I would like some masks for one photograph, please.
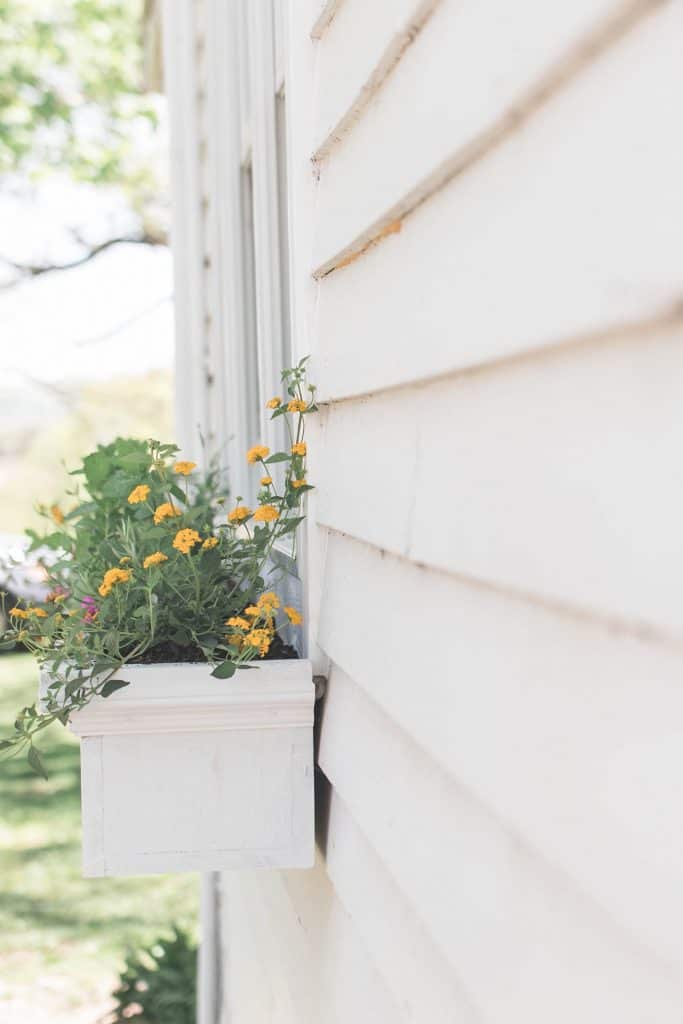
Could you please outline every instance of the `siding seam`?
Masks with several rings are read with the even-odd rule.
[[[442,0],[421,0],[417,7],[406,21],[392,37],[354,99],[317,148],[312,158],[314,164],[318,164],[326,158],[337,143],[349,132],[360,118],[374,97],[380,90],[400,61],[408,47],[413,43]]]
[[[618,920],[606,906],[563,867],[550,859],[530,841],[517,825],[505,818],[476,792],[444,768],[440,762],[377,703],[364,687],[351,677],[344,673],[388,723],[402,734],[406,743],[416,748],[457,792],[462,800],[476,809],[498,835],[499,840],[509,844],[511,856],[515,861],[525,863],[542,888],[560,894],[561,898],[580,901],[582,913],[601,919],[600,925],[618,942],[619,946],[647,959],[650,963],[665,971],[673,982],[678,980],[676,968],[670,961],[661,956]],[[415,902],[393,872],[383,854],[370,837],[343,793],[321,767],[333,793],[377,857],[394,885],[410,908],[415,918],[427,932],[440,956],[446,956]],[[469,994],[467,986],[453,970],[455,978],[464,995],[469,997],[474,1010],[478,1004]],[[340,901],[345,906],[342,896],[328,874]]]
[[[491,124],[449,156],[354,239],[311,273],[314,278],[321,279],[365,254],[389,234],[399,230],[403,221],[460,175],[464,174],[510,138],[557,95],[646,17],[669,0],[628,0],[561,54],[552,66],[512,103],[510,107]]]
[[[370,547],[383,556],[388,555],[408,562],[417,568],[447,576],[465,586],[533,607],[555,616],[602,629],[614,635],[624,635],[648,645],[661,647],[683,656],[683,634],[669,631],[647,621],[621,618],[596,609],[586,608],[509,585],[475,577],[465,573],[422,561],[412,560],[408,549],[405,553],[382,547],[365,538],[337,527],[319,519],[317,525],[336,535]]]
[[[408,389],[425,389],[443,381],[457,381],[510,369],[519,365],[560,358],[568,354],[579,353],[597,346],[620,345],[639,340],[646,341],[663,333],[672,332],[683,327],[683,292],[681,295],[652,314],[636,320],[604,326],[577,336],[552,340],[471,364],[464,365],[366,391],[325,395],[324,389],[317,396],[317,404],[331,408],[346,403],[404,391]]]
[[[310,38],[315,41],[320,40],[336,15],[344,0],[326,0],[319,14],[310,31]]]

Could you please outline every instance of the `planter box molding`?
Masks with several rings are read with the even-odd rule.
[[[70,728],[81,740],[83,866],[85,877],[262,867],[277,868],[310,867],[314,858],[313,760],[313,726],[315,695],[311,664],[306,660],[266,661],[227,680],[215,679],[207,664],[133,665],[118,673],[131,684],[106,698],[97,698],[70,718]],[[42,677],[41,690],[44,695],[50,679]]]

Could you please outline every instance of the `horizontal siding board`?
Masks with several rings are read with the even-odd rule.
[[[659,1022],[677,1022],[683,990],[682,978],[653,959],[648,959],[569,885],[561,874],[556,876],[526,850],[519,839],[438,772],[425,754],[410,744],[381,712],[373,711],[349,678],[334,670],[331,675],[321,760],[335,782],[327,860],[330,877],[359,922],[364,916],[376,937],[376,949],[398,958],[392,970],[402,969],[403,1005],[415,1007],[415,1020],[461,1019],[456,998],[452,997],[453,1016],[428,1011],[421,999],[414,1003],[407,994],[425,963],[433,967],[439,959],[427,946],[413,947],[414,927],[397,915],[397,907],[407,899],[422,917],[425,928],[451,962],[454,977],[479,1010],[471,1009],[464,1019],[499,1020],[617,1020],[640,1023],[649,1013]],[[362,865],[376,859],[377,869],[364,881]],[[354,758],[347,757],[349,736],[353,735]],[[402,895],[392,897],[388,878]],[[374,859],[366,849],[368,839],[375,850]],[[556,1005],[561,991],[564,1005]]]
[[[332,406],[328,409],[318,503],[319,523],[413,560],[584,611],[680,636],[683,625],[683,472],[679,469],[683,435],[683,330],[680,326],[643,339],[563,350],[471,375]]]
[[[330,399],[362,394],[454,371],[650,317],[680,299],[683,236],[677,228],[683,217],[683,146],[672,142],[672,126],[680,120],[683,72],[677,41],[683,29],[683,7],[670,4],[635,28],[501,146],[422,205],[397,232],[354,262],[320,280],[316,366],[321,398]],[[364,176],[378,173],[377,197],[381,203],[389,166],[401,166],[412,157],[388,153],[384,146],[385,126],[377,125],[378,153],[339,171],[345,185],[322,175],[320,194],[319,260],[333,254],[341,239],[327,240],[326,218],[339,218],[342,231],[354,221],[354,203],[364,203],[369,190]],[[411,126],[406,123],[402,144],[415,151]],[[363,222],[382,211],[364,211]]]
[[[638,25],[651,11],[661,7],[661,0],[583,0],[559,9],[535,0],[524,0],[507,8],[489,0],[445,0],[425,25],[354,128],[321,165],[320,216],[315,265],[324,264],[411,193],[420,181],[429,182],[436,168],[458,164],[457,156],[472,151],[474,159],[522,124],[628,31]]]
[[[386,859],[411,855],[413,898],[447,942],[447,919],[434,886],[450,874],[445,866],[459,829],[457,814],[466,793],[550,866],[592,901],[594,918],[602,906],[622,930],[649,947],[652,956],[682,963],[679,922],[683,913],[683,827],[679,810],[683,654],[540,608],[405,562],[342,536],[330,536],[319,642],[337,666],[326,708],[320,758],[324,768]],[[409,852],[406,828],[415,835]],[[395,809],[396,800],[405,807],[405,816]],[[356,801],[368,801],[361,815]],[[423,751],[411,750],[409,736]],[[437,765],[452,782],[441,779]],[[473,864],[481,858],[473,848]]]
[[[222,875],[224,960],[229,972],[225,980],[226,1024],[314,1024],[345,1024],[346,1020],[366,1024],[401,1024],[404,1016],[392,1000],[370,958],[353,921],[335,893],[320,859],[314,869],[304,872],[241,872]]]
[[[317,152],[334,144],[334,140],[344,136],[352,127],[377,89],[381,88],[386,77],[440,0],[375,0],[372,4],[359,0],[345,0],[338,7],[332,21],[328,23],[317,49],[318,74],[315,136]]]
[[[335,790],[331,802],[326,859],[327,870],[336,890],[353,919],[406,1020],[414,1024],[433,1024],[437,1021],[448,1021],[454,1024],[475,1024],[483,1019],[458,981],[456,973],[440,953],[432,938],[428,924],[424,923],[388,873],[382,856],[373,850]],[[413,835],[412,842],[420,840]]]

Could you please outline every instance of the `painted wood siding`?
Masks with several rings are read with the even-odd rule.
[[[306,558],[312,654],[330,674],[319,734],[318,862],[311,872],[225,874],[220,880],[224,1024],[473,1024],[680,1023],[683,1003],[683,541],[683,146],[681,142],[683,6],[656,0],[579,0],[572,4],[454,0],[308,0],[288,5],[293,334],[301,352],[311,351],[323,406],[312,444],[312,518]]]

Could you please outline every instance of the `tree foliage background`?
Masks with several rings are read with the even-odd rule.
[[[136,234],[150,241],[165,241],[165,186],[155,154],[160,127],[160,97],[145,91],[143,35],[144,0],[0,0],[0,185],[37,184],[52,175],[122,190],[136,219]]]

